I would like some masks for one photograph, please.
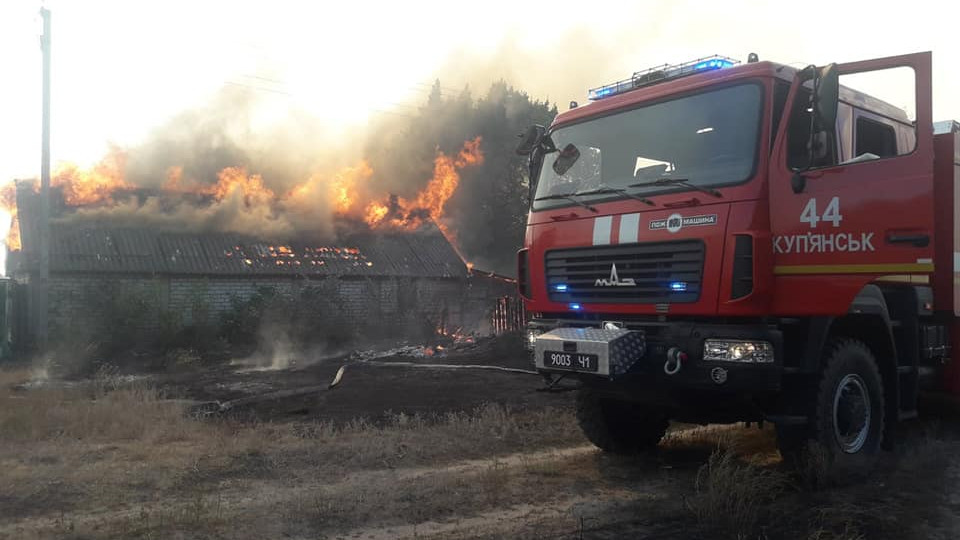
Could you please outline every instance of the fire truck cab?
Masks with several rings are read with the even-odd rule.
[[[960,393],[960,372],[951,362],[951,346],[960,329],[958,188],[960,181],[960,129],[956,122],[932,123],[930,52],[801,69],[769,62],[712,57],[635,73],[630,78],[590,90],[590,103],[559,114],[550,127],[532,126],[517,151],[530,156],[531,200],[524,247],[518,254],[518,287],[531,315],[527,338],[537,369],[550,379],[578,378],[577,416],[585,435],[604,451],[633,452],[656,446],[671,420],[697,423],[774,422],[783,454],[793,455],[812,440],[825,447],[838,465],[870,463],[883,444],[893,442],[898,422],[916,416],[920,390]],[[858,74],[885,74],[892,69],[909,74],[910,112],[847,86],[845,79]]]

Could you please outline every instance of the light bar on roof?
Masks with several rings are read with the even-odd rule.
[[[724,56],[715,55],[710,57],[702,58],[681,64],[656,66],[643,71],[635,72],[631,78],[619,81],[600,87],[588,90],[588,100],[597,100],[626,92],[634,89],[685,76],[734,66],[741,62]]]

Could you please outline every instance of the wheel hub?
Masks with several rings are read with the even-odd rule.
[[[859,374],[848,374],[840,380],[835,392],[833,407],[833,418],[834,434],[839,445],[843,452],[850,454],[856,453],[862,449],[866,442],[870,431],[872,417],[870,396],[865,382]]]

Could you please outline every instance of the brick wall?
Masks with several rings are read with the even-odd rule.
[[[382,335],[387,333],[404,334],[444,326],[450,329],[464,327],[473,330],[477,320],[482,319],[472,312],[483,309],[485,287],[474,286],[471,279],[417,278],[394,277],[384,278],[331,278],[312,280],[289,278],[180,277],[172,276],[118,276],[87,274],[53,274],[50,279],[50,325],[52,338],[109,339],[111,332],[135,335],[137,340],[147,340],[166,329],[190,327],[211,327],[219,325],[223,315],[265,287],[292,298],[302,298],[306,292],[330,324],[348,324],[361,330],[366,326]]]

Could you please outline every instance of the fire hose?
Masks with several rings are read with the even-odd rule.
[[[191,408],[191,414],[198,416],[208,416],[227,412],[237,407],[259,402],[294,397],[332,389],[341,383],[348,364],[344,364],[338,369],[334,378],[328,385],[315,385],[266,393],[225,401],[217,401],[207,402],[196,405]],[[536,371],[499,366],[467,364],[428,364],[412,362],[388,362],[368,360],[355,362],[356,365],[390,366],[410,368],[435,369],[469,369],[490,370],[513,373],[539,375]]]
[[[358,365],[366,365],[400,367],[431,369],[469,369],[492,370],[505,372],[535,375],[540,375],[537,371],[500,366],[467,364],[429,364],[405,361],[401,362],[394,362],[372,361],[359,361]],[[339,368],[336,375],[328,388],[333,388],[340,383],[345,372],[347,365],[345,364]]]

